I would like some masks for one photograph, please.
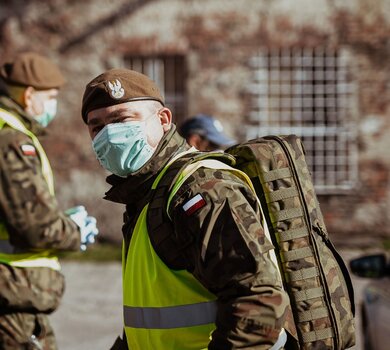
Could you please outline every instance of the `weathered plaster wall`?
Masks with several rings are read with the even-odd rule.
[[[350,72],[357,83],[356,120],[359,149],[359,184],[354,192],[344,195],[321,196],[320,200],[330,231],[349,235],[355,233],[390,235],[390,187],[389,183],[390,149],[390,63],[389,59],[390,45],[390,1],[380,0],[261,0],[150,0],[132,10],[130,1],[88,0],[84,1],[68,0],[20,0],[0,2],[0,61],[4,61],[17,51],[28,49],[38,50],[51,56],[61,65],[68,78],[68,83],[61,95],[60,108],[61,119],[53,123],[53,136],[47,140],[49,155],[52,159],[59,183],[59,196],[64,206],[83,201],[93,206],[95,213],[104,223],[104,231],[117,231],[119,224],[113,225],[107,213],[113,211],[119,213],[122,209],[100,201],[101,194],[107,188],[103,181],[104,173],[94,159],[86,131],[79,117],[81,97],[85,84],[95,76],[108,68],[123,66],[123,54],[181,54],[186,56],[188,69],[188,116],[201,111],[219,117],[230,134],[238,137],[248,111],[247,85],[251,78],[249,59],[263,46],[273,48],[303,46],[323,46],[346,49],[352,58]]]

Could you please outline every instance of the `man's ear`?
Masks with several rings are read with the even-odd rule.
[[[193,146],[199,150],[202,150],[203,142],[204,142],[201,136],[197,134],[190,134],[186,139],[187,143],[191,146]]]
[[[158,111],[158,115],[160,119],[161,124],[163,128],[164,132],[166,132],[169,130],[170,130],[172,122],[172,113],[169,108],[165,107],[163,107]]]
[[[32,96],[34,92],[34,88],[30,86],[24,90],[22,97],[22,101],[21,101],[26,110],[31,108],[32,102]]]

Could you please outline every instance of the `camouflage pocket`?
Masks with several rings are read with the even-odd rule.
[[[17,268],[4,264],[0,264],[0,307],[7,312],[22,311],[45,313],[50,313],[57,308],[63,295],[65,286],[63,275],[57,271],[46,267],[32,268]]]
[[[5,350],[14,350],[19,349],[34,350],[38,349],[37,345],[40,346],[46,350],[56,350],[57,347],[52,328],[46,315],[42,314],[18,313],[12,313],[10,314],[0,315],[0,349]]]
[[[23,343],[25,348],[29,342],[29,337],[33,334],[35,326],[35,315],[31,314],[23,313],[13,313],[13,314],[0,315],[0,348],[8,350],[9,349],[18,349],[22,347]]]

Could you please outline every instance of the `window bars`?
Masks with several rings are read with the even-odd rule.
[[[125,65],[131,69],[143,73],[156,82],[156,83],[165,99],[165,103],[172,111],[175,118],[175,122],[182,120],[186,115],[186,68],[184,56],[176,55],[170,56],[128,56],[124,58]]]
[[[352,189],[356,184],[358,172],[357,167],[357,149],[356,140],[357,134],[355,118],[357,105],[356,100],[355,85],[350,78],[348,52],[326,49],[322,49],[294,48],[296,49],[263,50],[250,61],[253,77],[249,90],[251,97],[251,109],[246,130],[246,139],[273,134],[296,134],[302,138],[306,153],[306,160],[311,170],[315,187],[319,193],[329,193]]]

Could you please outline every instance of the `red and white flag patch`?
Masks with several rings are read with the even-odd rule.
[[[187,216],[189,216],[193,214],[196,211],[206,205],[206,201],[205,200],[202,196],[201,194],[198,194],[192,198],[185,203],[182,207]]]
[[[37,154],[36,148],[33,145],[29,144],[24,144],[20,146],[23,154],[27,156],[36,156]]]

